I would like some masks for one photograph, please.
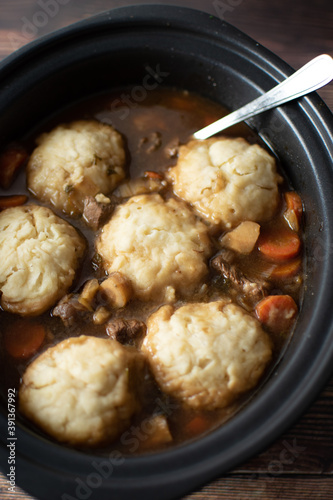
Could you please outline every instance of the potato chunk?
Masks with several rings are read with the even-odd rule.
[[[166,417],[163,415],[156,415],[144,421],[144,429],[148,436],[146,440],[141,444],[141,449],[155,449],[161,446],[172,442],[173,440],[168,424]]]
[[[247,254],[251,253],[258,239],[260,232],[260,225],[254,222],[250,221],[244,221],[231,231],[225,234],[220,240],[222,246],[243,254]]]

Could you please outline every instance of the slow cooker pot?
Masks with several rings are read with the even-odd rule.
[[[333,117],[319,97],[314,94],[251,119],[249,125],[278,157],[295,189],[300,193],[305,205],[305,292],[298,322],[292,339],[283,357],[265,384],[246,407],[223,426],[206,436],[168,451],[145,456],[127,457],[114,453],[108,456],[81,452],[51,442],[26,426],[17,414],[16,429],[16,478],[18,485],[39,499],[129,499],[161,500],[179,497],[242,462],[268,445],[294,421],[314,398],[332,371],[333,337],[333,290],[331,283],[333,272],[333,189]],[[191,90],[212,99],[232,110],[258,96],[292,73],[292,69],[273,54],[222,20],[198,11],[168,6],[144,5],[115,9],[56,32],[32,43],[13,54],[0,64],[0,148],[23,135],[59,110],[80,99],[114,88],[125,87],[143,87],[149,73],[158,85]],[[7,422],[7,400],[1,402],[1,437],[0,458],[4,473],[8,474]]]

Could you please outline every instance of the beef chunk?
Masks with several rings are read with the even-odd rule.
[[[106,332],[109,337],[118,341],[123,344],[132,343],[144,334],[146,330],[146,326],[144,322],[133,319],[131,320],[126,320],[122,318],[117,318],[109,321],[106,326]]]
[[[61,318],[65,326],[68,327],[72,326],[81,321],[87,320],[90,316],[90,312],[84,305],[79,302],[77,295],[69,294],[64,296],[53,310],[52,313],[53,316],[57,316]]]
[[[269,286],[267,282],[261,281],[263,282],[252,281],[247,277],[233,264],[226,261],[224,254],[220,254],[212,259],[211,264],[212,268],[218,272],[230,285],[233,288],[241,295],[242,299],[240,302],[245,302],[253,306],[267,294]]]
[[[91,229],[98,230],[101,226],[106,220],[113,211],[116,204],[116,200],[110,197],[110,203],[104,203],[98,202],[95,198],[91,196],[87,196],[84,201],[83,217]]]
[[[222,248],[218,256],[220,260],[230,265],[234,263],[235,257],[235,252],[231,249],[226,248]]]

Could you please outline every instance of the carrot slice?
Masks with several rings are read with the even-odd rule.
[[[291,229],[295,231],[299,231],[303,210],[302,201],[299,195],[295,192],[285,192],[285,197],[287,208],[283,215],[288,224]]]
[[[0,210],[5,210],[3,209],[19,206],[25,204],[28,199],[29,198],[25,195],[15,195],[11,196],[4,196],[0,197]]]
[[[14,179],[16,174],[26,161],[28,157],[28,153],[25,149],[18,145],[12,145],[7,148],[0,156],[0,186],[5,189],[8,189],[12,183]]]
[[[296,317],[298,310],[298,308],[293,298],[288,295],[271,295],[261,300],[256,306],[255,311],[256,315],[260,322],[266,326],[275,333],[282,333],[288,330],[292,325]]]
[[[35,321],[24,320],[20,319],[13,323],[10,328],[5,332],[4,343],[7,352],[13,357],[17,359],[24,359],[30,357],[38,351],[45,339],[45,329],[43,325]]]
[[[144,174],[145,177],[152,179],[156,179],[163,180],[163,175],[160,174],[160,173],[153,171],[145,171]]]
[[[300,269],[301,267],[301,258],[297,258],[293,260],[284,264],[281,264],[274,268],[271,272],[269,277],[273,279],[287,279],[292,277],[295,276]]]
[[[301,247],[301,242],[299,236],[293,231],[287,228],[282,228],[275,231],[265,232],[260,235],[258,242],[258,249],[265,257],[274,260],[288,260],[294,258],[299,254]]]
[[[200,415],[195,417],[187,423],[185,429],[186,433],[192,436],[200,434],[204,432],[209,428],[209,424],[208,420],[204,417]]]

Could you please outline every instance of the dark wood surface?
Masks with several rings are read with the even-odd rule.
[[[241,500],[245,499],[268,500],[284,499],[289,500],[328,500],[333,499],[333,381],[332,378],[312,405],[293,427],[259,455],[186,497],[186,500]],[[198,8],[219,15],[277,54],[296,69],[315,56],[321,53],[333,54],[333,0],[295,0],[287,2],[283,0],[231,0],[215,1],[193,0],[187,1],[160,2]],[[68,0],[66,5],[57,4],[52,16],[41,17],[38,24],[38,13],[42,12],[41,3],[36,0],[0,0],[0,59],[37,37],[56,29],[113,7],[137,3],[160,3],[158,2],[115,1],[109,0]],[[32,499],[18,488],[14,494],[10,493],[4,476],[0,476],[0,500],[27,500]],[[333,112],[333,83],[318,92]],[[293,448],[292,459],[286,459],[287,451]]]

